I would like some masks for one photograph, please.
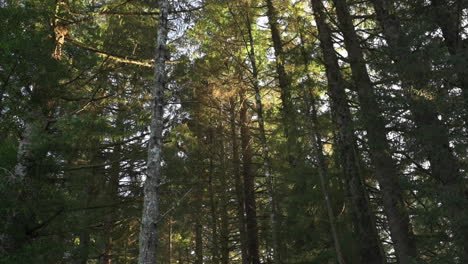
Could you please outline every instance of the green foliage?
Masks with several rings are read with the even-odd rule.
[[[242,175],[246,166],[251,165],[254,177],[259,247],[262,263],[272,263],[269,254],[273,231],[278,231],[282,263],[335,263],[336,255],[311,138],[317,134],[323,145],[332,210],[337,219],[339,236],[347,263],[358,263],[359,245],[342,164],[339,160],[337,133],[338,121],[332,118],[333,109],[327,87],[326,72],[316,26],[308,1],[273,1],[277,12],[286,72],[291,81],[290,90],[298,135],[286,135],[284,111],[264,1],[225,1],[205,0],[201,9],[188,6],[188,1],[175,1],[177,10],[192,10],[171,13],[168,72],[164,126],[163,173],[160,188],[160,238],[158,256],[160,263],[195,263],[197,245],[202,244],[204,263],[219,264],[224,253],[230,263],[241,263],[242,245],[239,222],[239,200],[245,196]],[[153,71],[151,66],[155,48],[157,10],[153,1],[66,1],[0,0],[0,35],[0,238],[7,236],[11,241],[8,253],[0,255],[0,263],[104,263],[106,256],[114,263],[136,263],[147,150]],[[423,140],[439,140],[436,127],[447,131],[447,148],[462,176],[467,170],[467,142],[465,90],[458,74],[466,62],[466,28],[460,29],[460,52],[452,55],[438,26],[437,11],[426,1],[404,1],[390,12],[401,21],[402,50],[389,47],[371,4],[366,2],[345,1],[352,12],[376,98],[385,121],[391,154],[396,163],[420,258],[425,263],[457,263],[464,241],[455,240],[447,204],[464,205],[466,196],[447,194],[443,180],[436,177]],[[334,24],[336,15],[332,2],[326,1],[341,71],[345,80],[347,101],[352,115],[360,174],[370,195],[370,206],[390,264],[395,258],[381,196],[370,154],[368,132],[363,129],[365,115],[354,87],[349,59],[342,42],[341,28]],[[259,84],[270,165],[272,170],[279,223],[275,230],[270,223],[270,200],[254,87]],[[413,99],[430,102],[441,124],[422,129],[415,124]],[[30,123],[34,127],[26,161],[27,174],[19,183],[14,168],[23,161],[19,148],[26,136],[25,130]],[[248,143],[253,152],[252,165],[244,163],[240,126],[249,127],[252,137]],[[299,147],[294,150],[298,162],[288,163],[289,136],[297,140]],[[240,93],[248,104],[245,124],[239,116],[242,103]],[[466,209],[461,206],[455,218],[461,223],[467,222]],[[67,32],[62,44],[57,34],[58,26],[63,26]],[[394,57],[406,48],[411,51],[399,60]],[[310,103],[317,111],[317,120],[311,119]],[[254,58],[259,75],[254,76],[252,64]],[[60,45],[62,53],[57,57],[51,56]],[[201,240],[195,234],[201,225]],[[307,103],[306,94],[314,100]],[[458,183],[459,190],[467,189]],[[407,83],[412,89],[404,90]]]

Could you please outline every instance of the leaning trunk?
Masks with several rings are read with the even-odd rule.
[[[352,72],[352,78],[356,86],[361,108],[363,124],[367,132],[368,138],[368,142],[372,163],[375,168],[375,173],[381,189],[384,207],[389,223],[389,227],[397,256],[401,263],[410,263],[416,258],[416,249],[408,215],[403,199],[396,166],[396,162],[392,158],[389,144],[386,138],[386,134],[385,123],[381,113],[380,106],[375,98],[373,86],[368,74],[359,41],[345,0],[334,0],[336,8],[339,24],[344,36],[344,40]]]
[[[336,142],[340,158],[341,170],[344,177],[347,190],[348,200],[353,223],[359,245],[360,262],[365,263],[386,263],[382,247],[381,246],[376,226],[375,218],[371,209],[367,191],[365,187],[361,173],[359,156],[352,121],[348,119],[340,124],[336,123],[336,119],[333,119],[338,132],[338,138]],[[315,152],[319,153],[316,158],[319,159],[319,155],[323,156],[322,152],[323,146],[321,142],[321,138],[318,132],[318,125],[317,112],[315,108],[315,101],[306,86],[303,90],[306,109],[306,114],[308,114],[308,122],[310,133],[316,133],[314,145],[317,144]],[[308,67],[309,63],[305,49],[301,45],[301,51],[305,66],[305,73],[310,81],[311,80]],[[328,175],[327,167],[322,165],[323,175]],[[345,112],[347,108],[345,104],[344,108]],[[347,113],[345,116],[350,117]]]
[[[427,85],[427,80],[420,80],[419,76],[401,71],[396,71],[402,83],[402,87],[408,95],[410,110],[416,125],[417,139],[431,165],[432,174],[436,180],[440,181],[442,185],[440,191],[443,201],[446,206],[446,216],[450,220],[457,242],[464,247],[461,259],[468,261],[468,232],[467,222],[460,213],[467,205],[464,187],[464,182],[457,159],[454,155],[449,142],[449,131],[439,119],[435,104],[418,93],[412,92],[412,88],[418,91],[423,91]],[[398,17],[390,12],[393,1],[387,2],[380,0],[373,0],[373,5],[384,36],[390,49],[390,58],[398,64],[404,64],[412,51],[406,42]],[[440,1],[436,0],[432,2],[440,13],[436,20],[442,29],[446,44],[449,48],[450,55],[456,55],[457,51],[455,28],[451,28],[448,24],[456,22],[450,20],[446,6],[440,6]],[[452,199],[455,193],[459,199]],[[428,66],[421,66],[420,68],[428,68]]]
[[[295,112],[292,98],[291,79],[285,69],[285,56],[283,48],[283,43],[279,29],[277,11],[273,4],[273,0],[266,0],[267,9],[267,13],[275,57],[276,66],[276,70],[282,103],[283,117],[283,123],[285,127],[285,134],[287,141],[287,150],[289,165],[292,167],[296,167],[298,156],[299,151],[297,139],[298,135],[296,117],[296,112]]]

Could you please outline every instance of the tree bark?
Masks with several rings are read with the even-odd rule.
[[[229,246],[229,213],[228,209],[229,203],[229,189],[226,172],[227,168],[226,164],[225,145],[225,140],[223,130],[223,123],[222,121],[218,129],[218,134],[220,141],[220,148],[221,172],[221,188],[222,192],[221,197],[221,210],[220,217],[221,215],[220,238],[220,245],[221,251],[220,256],[221,264],[229,264],[230,247]]]
[[[427,80],[420,80],[420,77],[413,74],[408,74],[402,71],[396,71],[402,83],[402,87],[408,95],[410,110],[416,125],[417,141],[421,147],[430,163],[432,175],[442,185],[440,191],[443,203],[447,206],[446,215],[451,222],[453,231],[460,245],[464,247],[462,259],[468,260],[468,225],[466,220],[460,212],[468,206],[464,188],[465,184],[460,169],[460,165],[450,146],[448,130],[438,118],[437,107],[433,102],[413,92],[412,88],[418,91],[423,91],[427,85]],[[373,5],[384,36],[390,49],[390,57],[396,64],[403,64],[407,62],[409,56],[412,52],[405,40],[405,36],[397,16],[391,13],[393,1],[372,0]],[[449,20],[450,16],[446,13],[448,8],[444,5],[435,8],[443,13],[435,19],[440,23],[447,44],[452,55],[456,55],[457,43],[456,37],[451,24],[457,22]],[[440,4],[439,0],[433,0],[433,6]],[[458,198],[452,199],[455,193]],[[428,68],[426,65],[419,68]]]
[[[277,11],[273,3],[273,0],[266,0],[267,10],[267,14],[275,56],[276,69],[281,96],[283,112],[283,123],[285,127],[285,134],[287,141],[288,162],[293,169],[298,161],[299,146],[297,140],[298,135],[297,126],[296,113],[292,98],[291,78],[287,73],[285,69],[285,56],[280,32],[278,26],[278,18]]]
[[[17,154],[17,161],[12,173],[9,178],[9,183],[18,186],[22,186],[22,191],[18,192],[16,196],[12,198],[16,203],[28,198],[26,196],[31,195],[31,191],[29,187],[29,182],[33,176],[34,169],[38,159],[33,152],[34,146],[34,139],[36,130],[41,130],[44,123],[44,118],[40,109],[40,104],[34,103],[33,99],[35,96],[33,93],[30,104],[32,105],[25,117],[23,130],[19,142]],[[27,234],[17,235],[15,236],[11,234],[10,228],[15,225],[17,215],[21,215],[23,214],[14,208],[13,207],[13,212],[8,212],[5,222],[0,230],[0,254],[12,252],[22,246],[26,241]],[[33,219],[23,220],[24,221],[36,221]]]
[[[317,128],[318,121],[317,118],[317,112],[315,106],[308,95],[308,91],[304,91],[305,99],[307,110],[310,114],[308,125],[309,129],[311,133],[310,137],[312,144],[313,153],[317,160],[317,166],[321,187],[322,193],[324,198],[330,226],[331,230],[338,263],[341,264],[345,264],[346,263],[342,249],[336,226],[336,219],[334,214],[330,196],[328,187],[329,181],[328,183],[329,176],[327,168],[327,163],[325,157],[323,153],[323,146],[320,135]]]
[[[233,172],[234,176],[237,202],[237,213],[239,229],[240,241],[240,245],[242,260],[242,264],[249,264],[249,259],[248,255],[246,234],[245,215],[244,200],[243,185],[240,170],[240,160],[238,140],[237,136],[236,121],[236,113],[234,100],[232,97],[230,100],[230,125],[231,131],[232,153]]]
[[[203,244],[202,231],[203,227],[201,223],[200,217],[196,217],[195,230],[195,264],[203,264]]]
[[[24,122],[24,128],[23,132],[21,136],[22,137],[19,143],[17,155],[17,163],[14,169],[14,177],[13,182],[19,183],[24,181],[27,176],[29,171],[33,165],[34,158],[32,151],[33,139],[35,124],[34,120],[41,117],[39,113],[33,113],[31,110],[31,115]]]
[[[344,177],[345,183],[347,187],[348,203],[350,208],[354,229],[357,234],[358,245],[361,263],[381,263],[386,264],[385,256],[380,241],[376,226],[376,221],[370,206],[369,197],[363,181],[361,173],[360,162],[361,164],[351,119],[340,125],[333,120],[338,132],[338,138],[336,142],[340,158],[341,168],[341,172]],[[305,113],[308,114],[308,124],[311,135],[312,141],[316,146],[314,151],[318,154],[317,159],[320,166],[320,158],[326,161],[325,157],[319,157],[319,155],[323,156],[323,146],[318,128],[319,124],[317,117],[317,112],[315,106],[315,102],[306,85],[303,90],[306,109]],[[301,45],[301,50],[304,61],[306,75],[309,82],[312,80],[308,67],[309,63],[307,55],[303,45]],[[322,175],[328,175],[327,167],[322,165]],[[302,32],[300,32],[301,38],[301,43],[303,43],[302,36]],[[323,176],[326,180],[328,176]]]
[[[348,8],[345,0],[334,0],[339,24],[344,36],[344,40],[351,66],[353,83],[355,83],[361,108],[361,115],[368,137],[368,143],[372,162],[382,194],[384,206],[384,210],[388,218],[390,230],[396,253],[401,264],[413,262],[417,254],[408,214],[404,203],[396,166],[396,162],[392,158],[389,144],[386,138],[385,122],[382,116],[380,106],[375,98],[373,85],[369,77],[357,34],[356,34]]]
[[[107,194],[110,203],[114,202],[119,199],[119,192],[120,170],[120,162],[121,158],[122,146],[118,142],[114,142],[117,144],[114,148],[111,156],[113,164],[109,172],[109,180],[106,184]],[[105,240],[106,238],[102,260],[102,264],[112,264],[113,238],[113,233],[115,221],[117,216],[114,208],[109,208],[106,213],[105,220],[106,218],[105,229]],[[122,126],[121,120],[118,115],[117,120],[117,126]]]
[[[218,226],[218,219],[217,206],[215,194],[216,193],[214,183],[213,184],[214,178],[214,157],[215,150],[211,148],[214,147],[214,129],[209,127],[208,138],[210,146],[209,167],[208,183],[210,204],[211,221],[212,241],[212,246],[211,248],[212,252],[211,260],[213,264],[219,264],[219,251]]]
[[[246,221],[247,248],[248,252],[249,264],[259,264],[260,262],[259,254],[258,233],[255,194],[255,177],[252,168],[252,150],[251,146],[252,138],[250,132],[249,123],[248,106],[247,99],[245,96],[244,91],[240,91],[240,98],[241,103],[240,116],[241,144],[242,153],[243,173],[245,205]]]
[[[161,155],[163,143],[163,122],[164,110],[163,106],[164,100],[164,92],[166,81],[166,75],[165,68],[167,49],[168,25],[169,0],[159,0],[159,8],[158,29],[156,41],[155,62],[155,67],[154,72],[155,82],[152,88],[152,115],[150,127],[150,136],[148,150],[147,177],[144,186],[144,197],[142,223],[140,235],[139,260],[138,264],[152,264],[156,263],[156,251],[158,235],[157,234],[157,226],[159,214],[159,201],[158,186],[161,176]]]
[[[249,14],[247,15],[248,44],[249,48],[247,51],[252,69],[252,87],[255,93],[255,97],[257,120],[259,127],[259,134],[262,151],[263,161],[263,170],[266,181],[269,209],[269,215],[271,238],[271,243],[272,245],[270,254],[273,262],[274,264],[281,263],[281,259],[278,240],[278,234],[279,230],[278,225],[276,208],[275,189],[275,183],[271,169],[269,150],[266,135],[263,111],[263,105],[261,97],[260,87],[258,78],[259,74],[255,53],[255,48],[251,22]]]

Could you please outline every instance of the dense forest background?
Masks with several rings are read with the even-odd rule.
[[[468,263],[468,201],[467,182],[468,154],[468,0],[33,0],[0,0],[0,263],[150,264],[229,264],[301,264]]]

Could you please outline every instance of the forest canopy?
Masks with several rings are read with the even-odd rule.
[[[468,264],[468,0],[23,0],[0,0],[0,264],[157,264],[417,264]]]

